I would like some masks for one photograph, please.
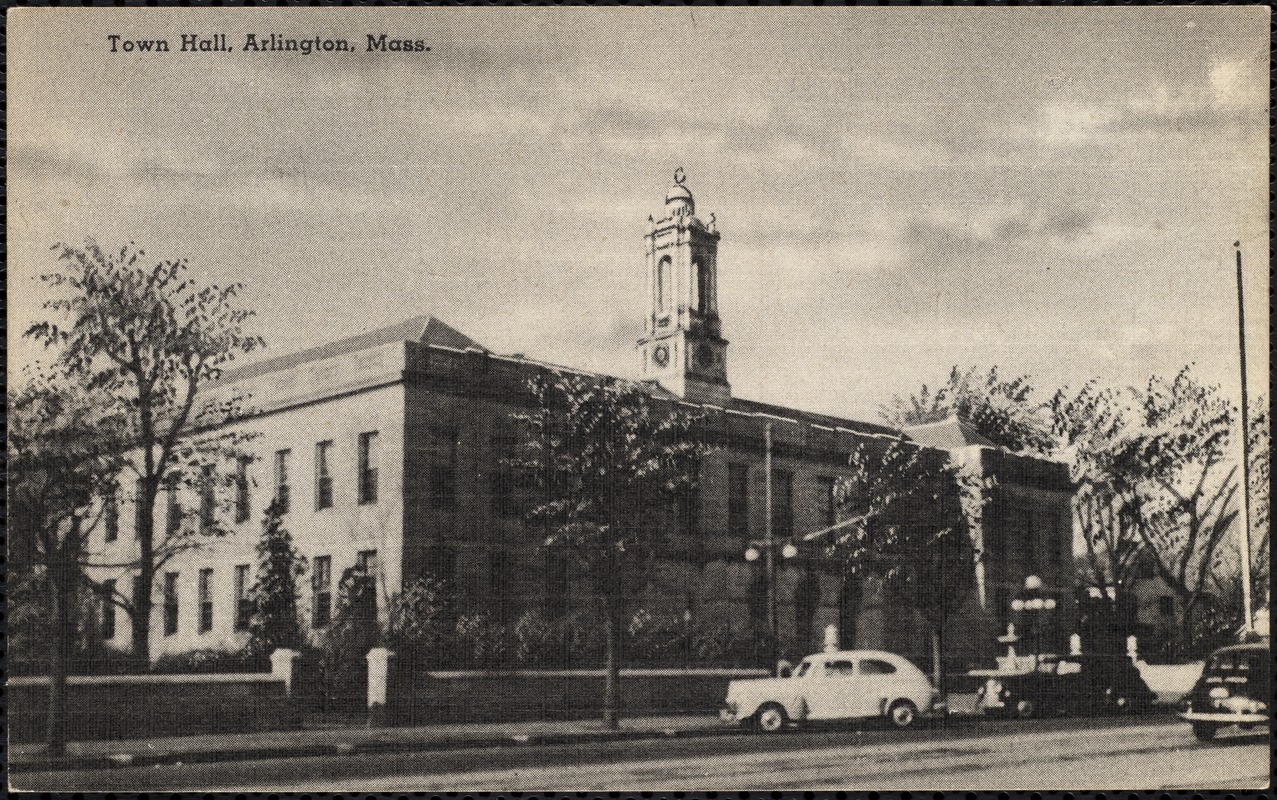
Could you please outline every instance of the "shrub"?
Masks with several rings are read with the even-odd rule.
[[[424,669],[438,669],[452,662],[456,629],[453,594],[450,584],[431,576],[418,577],[396,597],[391,609],[387,636],[388,646],[396,652],[398,664],[418,666]]]
[[[319,677],[325,710],[341,710],[362,707],[367,687],[367,664],[365,656],[381,639],[377,618],[375,587],[373,581],[362,568],[353,567],[344,571],[339,587],[336,613],[322,639],[319,656]]]
[[[282,510],[277,500],[272,500],[265,513],[262,535],[256,547],[258,560],[255,581],[251,591],[253,613],[249,623],[249,649],[264,656],[280,648],[298,649],[304,642],[297,611],[296,580],[305,570],[305,560],[295,551],[289,532],[282,526]]]
[[[515,624],[515,657],[519,665],[527,668],[538,669],[591,668],[602,665],[603,642],[600,624],[579,614],[573,614],[552,620],[542,610],[534,609],[523,614]]]
[[[646,609],[639,609],[631,615],[627,628],[627,640],[624,651],[628,655],[626,666],[664,666],[687,663],[691,655],[688,646],[688,623],[681,614],[665,612],[652,612]]]
[[[506,667],[510,651],[509,633],[507,628],[484,612],[462,614],[458,619],[456,629],[456,666],[463,669],[500,669]]]
[[[213,674],[236,673],[270,672],[270,664],[268,656],[246,649],[235,651],[211,649],[201,649],[183,653],[163,655],[153,663],[150,672],[157,674]]]

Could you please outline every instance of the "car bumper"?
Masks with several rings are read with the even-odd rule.
[[[1270,720],[1269,715],[1262,713],[1199,712],[1179,712],[1178,716],[1187,721],[1194,722],[1210,722],[1222,724],[1243,724],[1266,723]]]

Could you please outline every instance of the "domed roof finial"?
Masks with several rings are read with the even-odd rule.
[[[674,185],[668,191],[665,199],[668,211],[674,216],[691,216],[695,210],[693,197],[690,191],[685,187],[686,175],[684,170],[680,165],[674,173]]]

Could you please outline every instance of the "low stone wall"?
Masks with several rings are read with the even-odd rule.
[[[102,676],[68,678],[68,738],[72,740],[113,739],[288,729],[299,725],[299,716],[288,697],[285,679],[269,673],[251,674]],[[45,736],[48,692],[48,680],[39,676],[7,680],[7,716],[11,743],[39,742]]]
[[[606,673],[598,670],[486,672],[415,672],[392,662],[387,689],[386,720],[391,725],[426,725],[431,723],[586,719],[601,715]],[[621,671],[622,716],[690,714],[713,714],[722,707],[730,679],[766,677],[765,670],[635,670]]]

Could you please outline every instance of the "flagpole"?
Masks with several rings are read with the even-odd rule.
[[[1241,390],[1241,433],[1243,461],[1242,465],[1243,483],[1242,489],[1244,513],[1241,528],[1241,553],[1244,620],[1243,633],[1249,633],[1252,628],[1252,611],[1250,561],[1250,493],[1250,456],[1248,414],[1248,388],[1247,384],[1242,256],[1239,241],[1234,243],[1236,254]]]

